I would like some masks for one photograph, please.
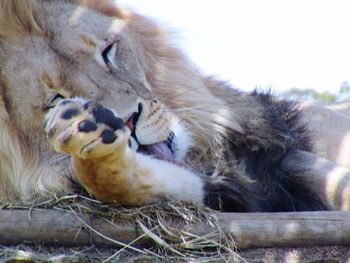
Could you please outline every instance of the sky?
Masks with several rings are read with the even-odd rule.
[[[294,87],[298,87],[303,89],[310,88],[320,91],[329,91],[335,94],[343,81],[350,81],[350,0],[218,0],[212,1],[202,0],[116,0],[120,4],[130,7],[139,12],[153,18],[170,30],[176,32],[175,43],[186,52],[193,62],[206,74],[213,74],[225,80],[229,80],[235,87],[244,90],[251,90],[257,87],[262,89],[269,88],[278,93]]]

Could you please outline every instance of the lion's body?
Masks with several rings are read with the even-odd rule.
[[[30,200],[59,192],[71,191],[68,175],[76,176],[90,193],[101,200],[133,205],[159,201],[165,198],[193,201],[228,211],[281,211],[349,208],[350,194],[347,169],[337,165],[350,168],[350,155],[345,141],[350,128],[350,121],[344,109],[336,109],[285,101],[266,94],[239,92],[214,79],[202,76],[180,51],[171,45],[167,34],[147,18],[120,9],[105,1],[86,1],[90,8],[83,7],[75,1],[15,0],[0,0],[0,200]],[[151,145],[157,146],[171,135],[173,161],[167,161],[165,152],[162,160],[129,149],[127,143],[129,136],[128,127],[133,138],[137,138],[138,147]],[[84,107],[89,100],[114,110],[113,114],[101,106]],[[72,165],[68,156],[56,153],[49,142],[57,151],[72,154]],[[83,155],[83,151],[91,144],[97,146]],[[108,112],[109,119],[100,115],[99,111]],[[139,119],[130,121],[136,112]],[[66,98],[60,104],[57,96]],[[84,131],[80,126],[85,121]],[[85,98],[69,100],[76,97]]]

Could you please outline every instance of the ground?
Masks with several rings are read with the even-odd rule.
[[[239,254],[242,258],[237,258],[229,262],[237,262],[268,263],[276,262],[297,263],[302,262],[315,263],[328,262],[326,263],[350,262],[350,247],[332,246],[327,246],[323,247],[312,247],[290,248],[259,248],[240,251]],[[78,248],[50,248],[18,246],[19,247],[5,248],[0,249],[0,262],[8,263],[25,262],[29,263],[34,262],[48,263],[55,262],[100,262],[104,259],[108,258],[116,252],[116,250],[101,249],[97,250],[93,248],[84,247]],[[147,257],[125,252],[111,259],[111,262],[169,262],[168,258]],[[216,260],[213,262],[224,262],[224,259],[220,260]],[[185,262],[176,260],[176,262]],[[199,262],[206,262],[204,260]]]
[[[178,203],[167,203],[160,205],[154,205],[145,207],[127,208],[103,204],[86,196],[73,194],[60,197],[55,196],[45,202],[33,204],[29,207],[19,204],[2,204],[0,208],[10,210],[24,210],[26,221],[28,215],[33,221],[37,222],[35,210],[46,211],[59,211],[67,213],[91,215],[101,217],[105,220],[113,223],[118,218],[139,224],[139,235],[145,236],[151,241],[147,247],[136,245],[134,251],[129,250],[125,247],[113,248],[106,248],[96,247],[93,242],[91,247],[60,247],[50,248],[34,242],[29,246],[27,241],[20,240],[16,246],[0,246],[0,262],[12,263],[21,262],[38,262],[42,263],[61,262],[198,262],[284,262],[292,263],[301,262],[317,263],[322,262],[350,262],[350,247],[338,246],[327,246],[287,248],[257,248],[236,251],[230,238],[221,232],[219,227],[216,223],[213,211],[190,204]],[[206,222],[214,231],[210,235],[200,236],[191,231],[191,225],[199,222]],[[87,228],[78,230],[83,232]],[[11,231],[11,227],[6,231]]]

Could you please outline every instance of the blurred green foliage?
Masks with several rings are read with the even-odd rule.
[[[343,101],[350,100],[350,85],[348,81],[344,81],[340,86],[339,91],[336,95],[328,91],[322,91],[320,92],[316,90],[312,89],[307,89],[293,88],[283,93],[282,96],[289,99],[300,100],[306,100],[322,102],[326,103],[330,103],[339,101]]]

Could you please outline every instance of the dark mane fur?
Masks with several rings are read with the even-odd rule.
[[[311,151],[311,147],[308,133],[300,123],[300,113],[296,108],[294,102],[277,98],[268,93],[260,93],[255,91],[250,94],[263,110],[262,114],[263,119],[257,127],[247,120],[243,125],[246,132],[244,135],[234,133],[227,143],[226,156],[228,163],[233,163],[229,177],[236,178],[238,173],[242,174],[254,182],[243,184],[233,178],[219,183],[210,183],[207,187],[208,197],[205,202],[213,208],[228,211],[299,211],[326,210],[327,206],[321,202],[313,191],[309,188],[297,169],[293,171],[283,168],[283,160],[289,155],[299,150],[304,151]],[[215,201],[219,198],[222,202]]]

